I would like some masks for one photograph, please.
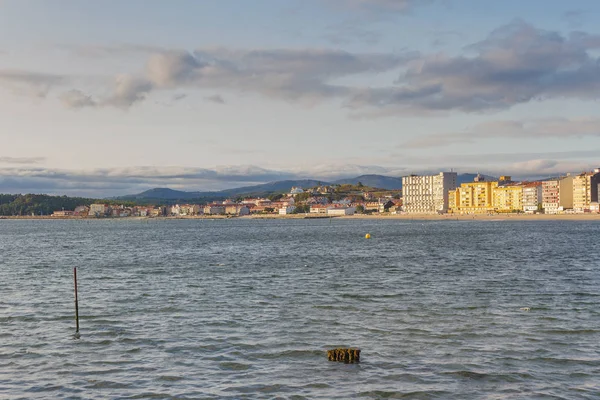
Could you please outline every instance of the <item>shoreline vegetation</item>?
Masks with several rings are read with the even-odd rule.
[[[88,220],[183,220],[197,220],[236,219],[248,220],[259,219],[332,219],[357,220],[361,219],[378,220],[411,220],[434,221],[541,221],[545,220],[560,221],[600,221],[600,214],[596,213],[570,214],[523,214],[519,213],[491,214],[396,214],[359,214],[340,216],[314,215],[306,214],[279,215],[275,214],[258,214],[241,216],[227,215],[202,215],[188,216],[130,217],[124,218],[77,216],[0,216],[0,220]]]

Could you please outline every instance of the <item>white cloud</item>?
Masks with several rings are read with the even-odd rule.
[[[517,139],[541,139],[558,138],[556,139],[591,137],[600,137],[600,118],[592,117],[584,118],[552,118],[521,120],[510,120],[490,121],[478,124],[461,132],[433,134],[412,139],[402,144],[401,147],[408,148],[416,148],[439,147],[455,144],[473,143],[488,139],[508,138]]]

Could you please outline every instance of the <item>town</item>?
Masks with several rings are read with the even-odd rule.
[[[457,185],[457,172],[441,172],[436,175],[412,175],[402,177],[402,190],[382,192],[361,185],[334,185],[309,188],[292,187],[289,193],[276,195],[271,198],[249,197],[233,200],[215,201],[205,204],[148,205],[138,206],[111,205],[102,203],[78,206],[73,210],[57,210],[51,215],[55,217],[157,217],[218,216],[274,215],[281,216],[302,214],[315,217],[345,216],[357,214],[490,214],[496,213],[565,214],[600,213],[598,198],[600,186],[600,168],[593,171],[567,175],[541,181],[513,182],[510,176],[502,176],[496,180],[478,174],[473,181]]]
[[[365,187],[360,183],[356,185],[334,185],[320,186],[308,189],[297,187],[292,187],[289,193],[275,195],[270,198],[256,197],[247,197],[234,200],[214,201],[207,204],[188,204],[137,206],[112,205],[101,203],[79,206],[72,210],[53,211],[52,217],[174,217],[207,216],[285,215],[300,214],[325,217],[351,215],[357,213],[395,213],[400,211],[401,202],[400,191],[384,191]]]

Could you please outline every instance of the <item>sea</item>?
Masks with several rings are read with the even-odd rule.
[[[600,224],[592,221],[505,221],[304,219],[266,220],[233,218],[182,220],[126,219],[88,220],[0,220],[0,399],[435,399],[600,399]],[[341,347],[361,348],[361,363],[348,364],[328,361],[325,351]],[[73,270],[77,268],[80,332],[76,334]]]

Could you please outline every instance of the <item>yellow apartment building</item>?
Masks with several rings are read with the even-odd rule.
[[[483,181],[479,179],[473,182],[464,183],[457,189],[449,191],[449,212],[456,213],[486,213],[494,211],[494,191],[498,186],[498,182],[494,181]]]
[[[497,212],[508,212],[523,211],[523,185],[507,185],[494,188],[493,193],[493,203],[494,207]]]

